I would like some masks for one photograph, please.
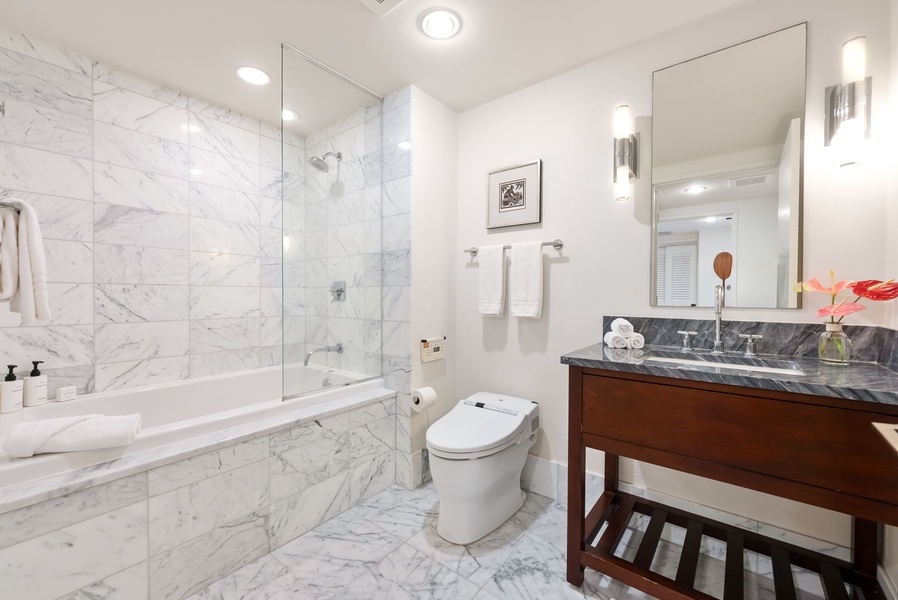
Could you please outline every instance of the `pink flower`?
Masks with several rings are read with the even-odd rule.
[[[886,281],[874,280],[855,281],[847,280],[836,282],[834,272],[830,272],[832,284],[830,287],[825,287],[815,278],[796,284],[793,288],[795,292],[800,293],[804,291],[824,292],[828,294],[831,300],[830,305],[822,308],[817,312],[817,317],[830,317],[830,321],[834,323],[840,323],[845,316],[865,309],[866,307],[856,302],[862,298],[877,301],[883,301],[898,298],[898,284],[891,279]],[[849,297],[837,298],[840,293],[847,290],[857,296],[853,301],[847,301]]]
[[[819,310],[816,316],[819,317],[842,317],[865,309],[866,307],[860,304],[853,302],[846,302],[844,300],[838,304],[825,306]]]

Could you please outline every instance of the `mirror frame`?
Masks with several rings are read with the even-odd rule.
[[[805,160],[805,135],[808,110],[808,74],[809,54],[808,21],[802,21],[752,38],[663,67],[652,72],[652,115],[654,115],[655,91],[655,74],[659,72],[752,42],[797,27],[803,27],[805,35],[804,50],[804,71],[805,89],[804,112],[800,128],[799,159],[798,244],[796,260],[798,281],[803,279],[804,241],[803,236]],[[649,174],[650,180],[649,189],[651,194],[650,263],[649,306],[665,308],[708,309],[703,306],[670,306],[657,304],[657,277],[659,206],[655,192],[654,171],[654,122],[653,120],[652,137],[652,167]],[[793,310],[802,308],[802,294],[797,294],[796,307],[747,307],[736,306],[731,308],[741,309]]]

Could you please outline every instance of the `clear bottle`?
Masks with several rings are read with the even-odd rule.
[[[39,406],[44,404],[48,401],[47,379],[47,375],[42,375],[38,365],[43,363],[43,361],[32,361],[33,365],[33,369],[27,378],[24,378],[24,407],[30,407]]]
[[[14,370],[18,365],[7,365],[9,372],[6,376],[4,381],[0,385],[0,413],[9,413],[21,411],[23,404],[23,382],[17,379]]]
[[[842,324],[838,323],[826,323],[826,331],[820,334],[818,342],[818,356],[820,361],[830,364],[843,365],[848,365],[850,361],[852,349],[852,345],[851,341],[842,329]]]

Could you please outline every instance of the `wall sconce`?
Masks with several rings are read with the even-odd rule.
[[[825,146],[833,145],[842,148],[844,152],[844,160],[841,167],[856,164],[861,142],[870,137],[872,78],[866,75],[866,37],[856,37],[844,43],[842,50],[842,81],[840,85],[826,87],[825,108]]]
[[[614,118],[614,164],[613,175],[615,199],[621,203],[630,199],[630,179],[637,177],[637,139],[633,133],[633,123],[630,110],[628,105],[621,105],[616,108]]]

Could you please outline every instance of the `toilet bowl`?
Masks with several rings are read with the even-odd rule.
[[[430,458],[430,469],[439,498],[438,534],[448,541],[458,544],[468,544],[493,531],[514,514],[523,504],[525,497],[520,485],[521,474],[529,449],[533,446],[539,426],[539,408],[536,402],[508,396],[479,392],[461,401],[446,415],[431,426],[426,432],[426,443]]]

